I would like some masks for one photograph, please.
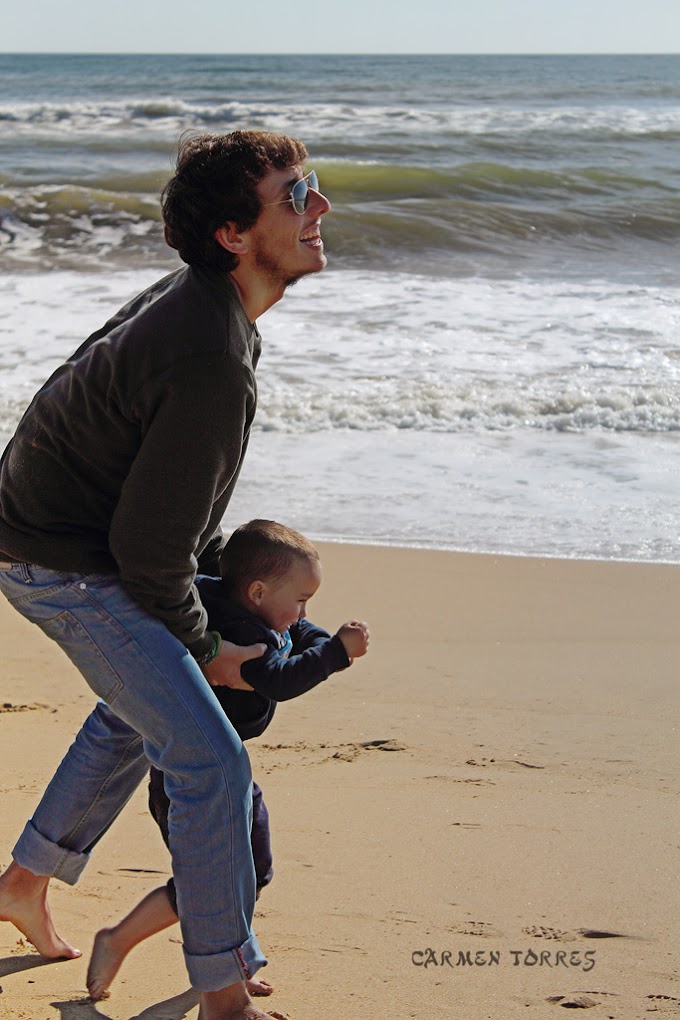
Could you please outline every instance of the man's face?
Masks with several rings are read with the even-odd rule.
[[[285,169],[271,169],[259,183],[257,189],[263,208],[258,219],[247,235],[254,266],[277,286],[289,286],[305,275],[321,271],[327,262],[320,234],[321,217],[330,210],[330,203],[319,191],[309,190],[307,207],[302,215],[296,213],[289,198],[292,186],[305,175],[301,166]]]

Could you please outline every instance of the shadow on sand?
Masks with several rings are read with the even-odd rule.
[[[0,978],[6,977],[12,974],[40,967],[67,962],[63,959],[55,960],[51,959],[47,959],[36,953],[29,955],[25,955],[11,956],[0,959]]]
[[[187,1015],[198,1003],[198,993],[191,988],[181,994],[149,1006],[140,1013],[131,1016],[128,1020],[183,1020]],[[106,1007],[106,1001],[95,1003],[87,997],[59,1002],[51,1002],[52,1006],[59,1011],[61,1020],[111,1020],[104,1011]]]

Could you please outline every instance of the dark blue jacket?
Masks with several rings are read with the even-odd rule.
[[[348,667],[350,663],[342,641],[303,618],[289,628],[292,648],[288,657],[282,655],[280,635],[258,617],[230,598],[220,579],[199,576],[196,581],[201,601],[207,612],[210,629],[219,631],[223,638],[241,646],[262,642],[268,646],[263,656],[243,663],[240,675],[255,689],[251,692],[220,686],[212,688],[225,712],[242,740],[258,736],[267,728],[275,712],[276,703],[297,697],[315,687],[333,673]]]

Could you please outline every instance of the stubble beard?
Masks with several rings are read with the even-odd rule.
[[[254,251],[254,261],[257,268],[275,287],[285,289],[289,288],[308,275],[312,275],[321,269],[299,271],[295,274],[286,273],[285,269],[277,257],[264,251],[259,244]],[[324,258],[324,265],[319,268],[324,269],[326,263]]]

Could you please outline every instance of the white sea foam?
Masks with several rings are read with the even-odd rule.
[[[680,561],[676,462],[680,441],[680,348],[677,343],[680,292],[649,288],[544,280],[439,280],[390,274],[331,271],[295,286],[259,323],[265,342],[258,375],[260,396],[257,424],[247,462],[227,524],[256,515],[277,517],[318,536],[493,551]],[[122,303],[163,272],[150,270],[107,275],[64,273],[7,275],[0,283],[0,426],[6,438],[40,382]]]
[[[680,430],[680,348],[677,340],[680,321],[680,290],[547,280],[434,279],[392,274],[338,272],[308,281],[268,314],[268,344],[263,358],[275,371],[265,373],[261,388],[260,428],[303,432],[341,428],[380,431],[478,432],[524,428],[564,431],[605,430],[651,432]]]
[[[575,105],[509,104],[503,106],[474,104],[457,106],[391,105],[338,102],[297,103],[277,100],[189,102],[170,96],[149,100],[142,97],[121,100],[40,102],[18,101],[0,104],[0,118],[5,136],[56,137],[63,141],[70,137],[117,134],[167,137],[173,141],[180,132],[203,125],[208,129],[229,130],[240,127],[261,127],[314,139],[335,138],[349,129],[356,139],[398,133],[418,137],[438,132],[456,135],[516,136],[546,132],[587,137],[591,133],[637,136],[680,133],[680,105],[650,108],[612,103],[599,108]]]
[[[258,427],[265,431],[304,433],[334,430],[448,432],[479,432],[516,430],[669,432],[680,430],[680,289],[544,280],[434,279],[409,275],[330,271],[297,286],[261,320],[266,339],[260,376]],[[0,283],[0,356],[3,362],[0,395],[18,387],[29,392],[122,301],[163,272],[151,270],[110,275],[67,273],[6,275]]]

